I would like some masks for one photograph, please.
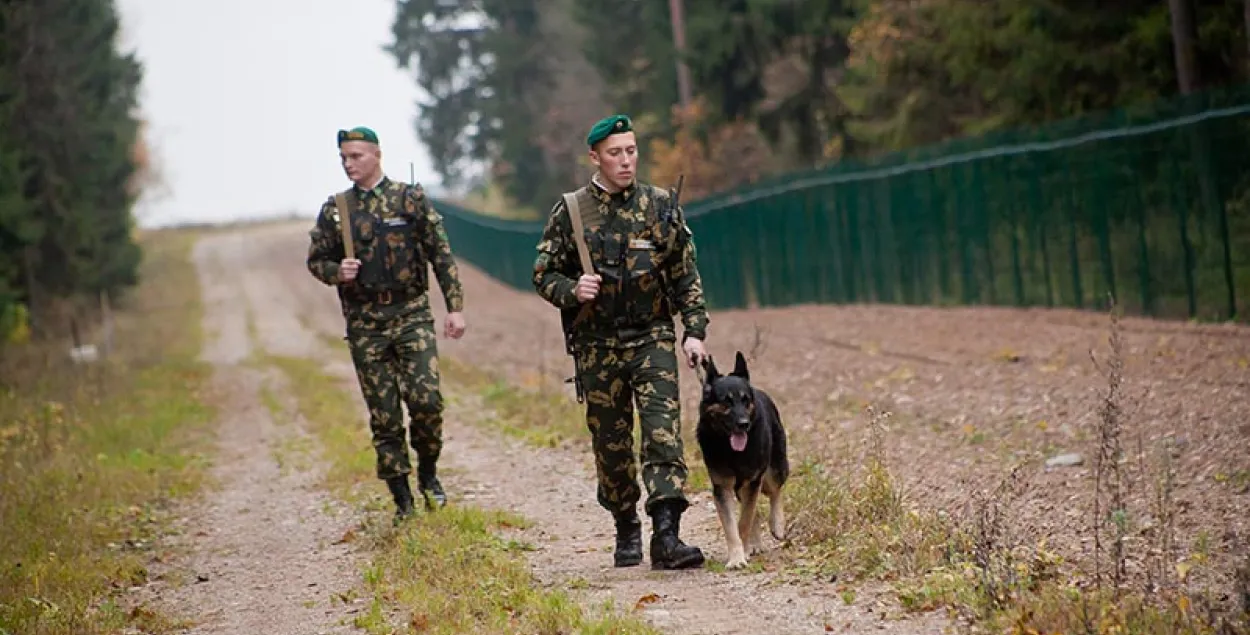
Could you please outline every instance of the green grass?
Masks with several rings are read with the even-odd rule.
[[[511,514],[481,511],[468,507],[451,506],[433,514],[427,514],[396,529],[382,528],[373,535],[372,547],[377,554],[364,576],[373,598],[368,612],[356,624],[373,635],[388,635],[393,632],[386,610],[397,603],[407,614],[407,627],[421,633],[654,633],[633,617],[609,611],[591,616],[567,592],[538,589],[522,557],[527,546],[505,537],[507,531],[526,525],[523,520]]]
[[[144,239],[143,284],[117,305],[113,356],[92,366],[75,368],[63,360],[64,343],[31,343],[20,350],[6,349],[0,396],[0,551],[0,632],[41,635],[114,633],[129,626],[153,634],[172,632],[178,622],[145,607],[126,605],[123,591],[147,581],[153,542],[168,526],[170,503],[176,498],[193,494],[205,483],[207,436],[213,413],[202,397],[209,370],[196,359],[201,341],[199,292],[194,270],[188,258],[194,234],[168,231]]]
[[[594,612],[584,610],[568,592],[540,588],[531,573],[523,553],[530,548],[506,535],[526,524],[524,518],[455,504],[431,514],[422,512],[398,527],[391,526],[391,504],[380,482],[374,476],[374,460],[363,415],[347,392],[351,386],[326,373],[311,359],[270,358],[286,375],[300,412],[322,445],[323,457],[329,461],[328,483],[343,499],[356,501],[372,512],[361,533],[372,559],[362,572],[370,607],[354,623],[370,634],[387,635],[397,632],[446,633],[593,633],[626,635],[656,632],[635,617],[609,608]],[[393,610],[402,613],[402,623],[394,624]]]
[[[366,415],[336,378],[324,372],[319,365],[306,359],[280,356],[264,356],[263,360],[279,369],[285,376],[288,388],[295,397],[296,407],[319,442],[319,459],[326,463],[325,485],[342,498],[356,501],[359,485],[376,485],[374,452],[370,443]]]
[[[478,422],[494,428],[537,447],[558,447],[568,444],[579,444],[589,448],[589,434],[584,419],[583,406],[565,394],[550,390],[528,390],[514,386],[506,380],[454,359],[440,359],[440,368],[446,384],[477,395],[490,412]]]

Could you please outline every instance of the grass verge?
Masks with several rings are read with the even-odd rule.
[[[154,634],[172,632],[178,622],[145,607],[128,606],[120,592],[146,581],[153,540],[166,528],[170,501],[195,492],[205,479],[203,452],[213,412],[201,398],[209,370],[197,358],[201,342],[199,286],[189,254],[195,235],[187,232],[162,232],[144,238],[143,283],[116,308],[113,355],[90,366],[73,367],[62,344],[31,343],[25,351],[10,351],[22,364],[7,362],[0,378],[0,506],[0,633],[94,635],[131,628]]]
[[[558,447],[570,444],[580,444],[589,447],[589,438],[581,405],[566,395],[552,390],[527,390],[513,385],[505,379],[454,359],[440,359],[442,372],[448,383],[480,397],[482,404],[491,411],[492,416],[483,418],[480,422],[494,427],[500,431],[522,440],[536,447]]]
[[[341,497],[359,502],[378,511],[362,529],[363,539],[373,557],[362,575],[371,597],[369,611],[357,617],[355,625],[374,635],[402,632],[441,633],[576,633],[628,635],[656,632],[640,620],[607,607],[595,614],[582,608],[567,592],[538,588],[524,557],[525,545],[505,536],[526,523],[514,515],[454,505],[432,514],[420,514],[398,527],[390,526],[390,504],[374,475],[374,459],[358,409],[342,383],[309,359],[271,358],[272,363],[284,371],[301,413],[318,439],[330,466],[328,482]]]

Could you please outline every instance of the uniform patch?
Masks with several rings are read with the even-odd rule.
[[[656,248],[650,240],[642,239],[630,239],[628,246],[631,249],[652,250]]]
[[[385,224],[393,227],[400,226],[404,226],[408,224],[408,222],[406,219],[399,217],[393,217],[385,220]]]

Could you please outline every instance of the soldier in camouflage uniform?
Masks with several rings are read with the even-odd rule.
[[[432,264],[446,303],[445,335],[456,340],[464,334],[463,294],[456,265],[441,218],[418,185],[391,180],[383,174],[377,135],[367,127],[338,132],[341,162],[353,186],[344,192],[349,207],[355,259],[345,258],[341,219],[333,195],[322,205],[312,232],[306,267],[316,279],[337,289],[346,325],[346,336],[362,394],[369,410],[372,441],[377,455],[376,475],[388,485],[397,506],[397,520],[412,514],[413,498],[408,479],[411,468],[400,401],[408,407],[411,443],[418,457],[418,483],[428,509],[444,505],[447,499],[435,472],[442,447],[442,400],[435,333],[429,298],[428,267]]]
[[[597,468],[599,504],[614,515],[616,531],[615,566],[634,566],[642,561],[641,526],[635,506],[640,497],[632,439],[635,405],[640,415],[642,479],[647,491],[645,510],[653,520],[649,554],[653,568],[676,569],[702,566],[705,557],[699,548],[684,544],[678,536],[680,517],[689,504],[682,490],[688,477],[681,434],[676,330],[673,315],[680,314],[684,330],[681,342],[685,358],[691,367],[701,360],[708,321],[692,238],[681,209],[667,191],[634,180],[638,148],[629,118],[618,114],[595,123],[587,138],[590,158],[598,169],[588,184],[574,192],[594,272],[582,273],[568,208],[563,200],[554,205],[538,246],[532,281],[539,295],[562,311],[575,364],[579,395],[584,397]]]

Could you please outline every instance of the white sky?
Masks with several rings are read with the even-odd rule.
[[[382,48],[389,40],[395,0],[217,0],[209,3],[180,0],[118,0],[124,31],[119,46],[135,52],[145,68],[140,108],[150,124],[150,140],[164,174],[165,188],[148,194],[134,209],[140,225],[150,227],[186,221],[211,222],[297,212],[312,219],[324,198],[348,183],[338,163],[334,132],[341,128],[367,124],[379,134],[388,175],[407,181],[412,161],[418,181],[437,193],[438,179],[423,145],[416,138],[412,122],[417,113],[417,89],[409,71],[401,70]]]

